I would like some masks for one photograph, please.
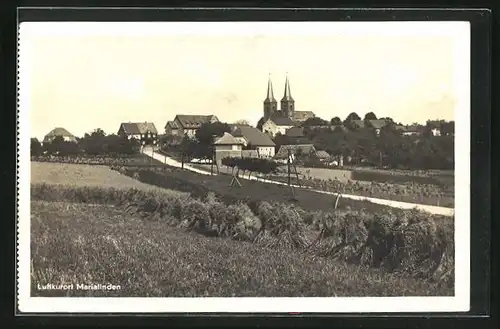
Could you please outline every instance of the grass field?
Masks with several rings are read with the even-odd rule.
[[[278,196],[269,198],[260,191],[260,203],[241,195],[229,205],[209,198],[200,200],[193,199],[190,183],[197,188],[195,197],[208,197],[205,189],[213,187],[212,183],[200,179],[216,178],[188,173],[189,180],[180,180],[172,172],[152,173],[175,179],[169,190],[138,182],[140,171],[134,179],[104,167],[32,163],[32,267],[33,289],[45,283],[108,283],[122,285],[121,292],[104,293],[125,296],[163,296],[175,293],[179,296],[232,296],[333,296],[453,295],[454,230],[453,219],[410,211],[390,210],[386,207],[368,208],[368,212],[345,208],[333,213],[330,204],[322,211],[314,206],[301,208],[291,204],[276,191],[269,194]],[[34,291],[35,295],[60,294],[65,292]],[[304,203],[316,206],[319,194]],[[160,176],[154,175],[149,177],[155,184]],[[80,295],[89,295],[88,291],[76,291]],[[228,191],[227,186],[220,185],[220,191]],[[318,236],[317,243],[311,243]]]
[[[73,186],[83,186],[90,187],[94,186],[103,187],[110,187],[126,189],[133,188],[150,191],[160,191],[166,193],[182,193],[175,191],[171,191],[152,185],[143,183],[128,176],[122,175],[106,166],[79,164],[69,164],[42,162],[31,162],[31,184],[40,184],[44,183],[51,184],[57,184]]]
[[[454,293],[452,289],[402,275],[396,275],[380,270],[351,265],[325,258],[290,252],[290,250],[278,247],[268,248],[250,243],[206,237],[169,226],[160,221],[146,220],[138,216],[124,213],[123,209],[107,205],[94,205],[57,202],[32,201],[32,241],[32,296],[93,296],[180,297],[209,296],[214,297],[249,296],[272,297],[289,296],[293,297],[312,296],[404,296],[449,295]],[[67,291],[38,291],[37,285],[47,283],[96,283],[120,285],[120,290],[110,292],[77,290]]]

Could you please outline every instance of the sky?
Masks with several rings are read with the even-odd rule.
[[[288,74],[296,110],[312,111],[318,116],[329,120],[338,115],[342,120],[353,111],[362,117],[368,112],[373,112],[379,117],[391,117],[402,124],[423,123],[429,119],[454,120],[460,98],[470,82],[461,80],[470,65],[459,56],[469,45],[463,42],[469,27],[460,23],[413,22],[351,23],[73,23],[29,23],[20,25],[19,50],[20,96],[23,100],[22,111],[29,111],[30,136],[40,138],[56,127],[63,127],[78,137],[99,127],[107,133],[116,133],[121,122],[153,122],[159,131],[163,133],[165,124],[177,114],[216,114],[221,121],[228,122],[244,119],[255,125],[262,115],[268,79],[272,80],[275,98],[279,101],[283,96],[285,78]]]

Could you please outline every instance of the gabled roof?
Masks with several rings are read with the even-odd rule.
[[[128,135],[133,135],[144,134],[148,132],[150,132],[154,134],[158,133],[154,123],[149,122],[145,122],[135,123],[129,122],[127,123],[123,123],[121,124],[121,128],[123,128],[124,133]]]
[[[300,137],[304,136],[303,129],[304,131],[303,127],[293,127],[286,130],[285,135],[291,137]]]
[[[296,124],[288,117],[287,117],[276,116],[269,119],[270,120],[276,125],[279,126],[293,126]]]
[[[360,128],[364,128],[365,127],[365,123],[364,120],[352,120],[352,121],[356,126]]]
[[[64,137],[68,137],[72,139],[76,140],[76,137],[64,128],[58,127],[57,127],[52,130],[45,136],[43,141],[45,142],[49,141],[58,136]]]
[[[269,136],[256,128],[249,126],[241,126],[231,133],[235,137],[242,137],[246,139],[251,146],[275,146],[275,144]]]
[[[387,121],[385,120],[369,120],[370,125],[374,128],[376,129],[380,129],[386,125],[387,125]]]
[[[173,121],[178,121],[182,127],[183,128],[192,129],[199,128],[203,123],[217,122],[219,121],[217,117],[214,115],[176,115],[176,116]]]
[[[225,132],[223,136],[217,139],[214,144],[217,145],[243,145],[242,141],[241,140],[236,138],[230,134],[226,132]]]
[[[314,112],[310,111],[294,111],[293,118],[294,121],[306,121],[307,119],[315,117],[315,116]]]
[[[294,145],[288,144],[286,145],[282,145],[276,154],[276,157],[287,157],[288,155],[288,150],[290,150],[292,154],[296,155],[299,151],[299,149],[301,153],[305,155],[310,153],[311,152],[316,152],[316,150],[313,144],[300,144]]]
[[[165,126],[166,129],[168,125],[169,127],[170,125],[171,129],[178,129],[180,128],[176,121],[168,121],[166,125]]]

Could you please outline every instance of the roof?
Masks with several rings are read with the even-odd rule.
[[[203,123],[217,122],[219,121],[217,117],[214,115],[176,115],[174,121],[178,121],[181,124],[182,128],[186,128],[190,129],[199,128]]]
[[[385,120],[369,120],[371,126],[376,129],[380,129],[386,125],[387,125],[387,121]]]
[[[225,132],[223,136],[217,139],[214,144],[217,145],[243,145],[243,143],[241,140],[234,137],[230,134],[226,132]]]
[[[294,111],[293,118],[294,121],[306,121],[307,119],[315,117],[315,116],[314,112],[310,111]]]
[[[144,134],[148,132],[148,131],[152,133],[157,134],[158,133],[154,123],[149,122],[145,122],[135,123],[130,122],[126,123],[122,123],[120,127],[124,129],[125,134],[130,135]]]
[[[169,126],[173,129],[177,129],[180,128],[176,121],[168,121],[166,125],[165,124],[165,129],[168,125]]]
[[[276,102],[276,98],[275,100],[273,90],[271,79],[269,75],[268,86],[266,98],[264,101],[266,103],[274,103]]]
[[[250,144],[254,146],[275,146],[275,144],[271,138],[266,134],[256,128],[249,126],[241,126],[231,133],[235,137],[244,137],[248,142]]]
[[[77,139],[76,138],[76,137],[64,128],[58,127],[56,127],[47,134],[44,138],[44,142],[45,142],[53,138],[58,136],[65,137],[69,137]]]
[[[270,120],[276,124],[278,126],[294,126],[294,122],[288,117],[287,117],[276,116],[269,119]]]
[[[294,101],[291,95],[290,86],[289,82],[288,75],[286,77],[285,86],[284,95],[281,101]]]
[[[331,155],[327,152],[323,150],[319,150],[317,151],[316,152],[316,156],[319,158],[329,158],[330,156]]]
[[[287,157],[288,155],[288,150],[290,150],[293,154],[297,154],[298,151],[299,153],[299,149],[302,154],[308,154],[311,152],[316,152],[316,150],[313,144],[300,144],[294,145],[288,144],[286,145],[282,145],[279,150],[276,154],[276,157]]]
[[[370,125],[374,128],[376,129],[380,129],[386,125],[387,125],[387,121],[385,120],[369,120]],[[366,126],[364,120],[352,120],[353,123],[357,126],[361,128],[363,128]]]
[[[300,137],[304,136],[303,131],[303,127],[293,127],[286,130],[285,135],[291,137]]]

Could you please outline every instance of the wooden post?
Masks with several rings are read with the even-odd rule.
[[[181,169],[184,169],[184,151],[182,151],[181,156]]]
[[[287,167],[288,181],[288,185],[291,186],[291,175],[290,160],[291,152],[292,151],[288,150]]]

